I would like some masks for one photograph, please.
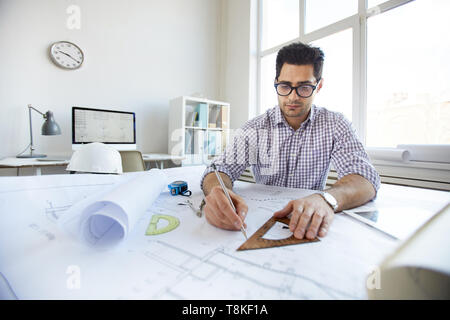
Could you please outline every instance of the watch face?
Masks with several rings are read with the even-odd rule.
[[[50,55],[54,63],[60,67],[67,69],[75,69],[79,68],[82,64],[84,60],[84,55],[82,51],[79,47],[72,43],[65,41],[61,41],[53,44],[50,48]]]

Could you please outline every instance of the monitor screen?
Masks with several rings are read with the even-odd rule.
[[[78,107],[72,107],[72,144],[74,145],[95,142],[99,142],[107,144],[130,145],[136,144],[135,112],[130,112],[107,110]]]

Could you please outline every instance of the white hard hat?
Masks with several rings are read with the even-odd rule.
[[[103,173],[122,174],[122,160],[119,152],[114,148],[102,143],[96,142],[84,145],[80,149],[75,151],[66,169],[67,171],[71,171],[93,173]]]

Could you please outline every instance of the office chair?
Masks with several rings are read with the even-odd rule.
[[[122,161],[122,168],[124,173],[127,172],[145,171],[146,169],[141,152],[136,150],[129,150],[125,151],[119,151]]]

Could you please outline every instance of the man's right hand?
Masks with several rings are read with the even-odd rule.
[[[209,223],[219,228],[230,230],[240,230],[243,222],[245,228],[246,226],[244,220],[248,211],[248,207],[243,199],[232,191],[228,190],[229,195],[232,200],[237,212],[237,215],[234,211],[228,199],[222,189],[220,185],[213,187],[209,193],[205,198],[205,202],[206,204],[203,209],[206,218]]]

